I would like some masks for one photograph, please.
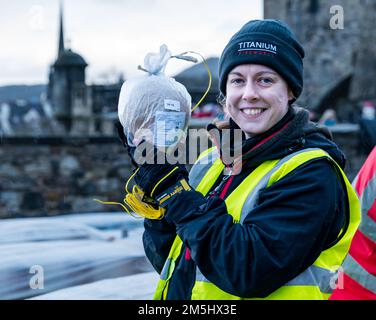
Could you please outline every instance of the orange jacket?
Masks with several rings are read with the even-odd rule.
[[[343,264],[343,272],[339,274],[337,286],[329,300],[376,300],[376,147],[374,147],[358,174],[353,183],[360,200],[362,212],[362,218],[361,223],[352,241],[349,253]]]

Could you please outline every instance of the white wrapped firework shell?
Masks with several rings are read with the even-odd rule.
[[[130,146],[136,146],[144,139],[159,147],[170,147],[176,145],[183,137],[187,129],[191,113],[191,97],[185,87],[174,79],[166,76],[163,72],[166,65],[171,55],[166,46],[161,46],[160,54],[148,54],[145,58],[145,75],[127,80],[122,86],[119,99],[118,110],[119,119],[123,127]]]

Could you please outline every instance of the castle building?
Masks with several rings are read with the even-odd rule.
[[[349,122],[357,122],[359,115],[360,107],[364,101],[369,100],[376,102],[376,87],[371,84],[376,77],[376,35],[374,31],[376,27],[376,20],[374,16],[376,9],[376,2],[371,0],[264,0],[264,18],[279,19],[287,23],[292,29],[304,46],[306,54],[304,61],[304,90],[297,102],[302,106],[314,110],[320,114],[329,108],[335,110],[340,121]]]
[[[114,132],[114,121],[117,117],[117,104],[121,86],[124,80],[121,78],[118,83],[102,85],[87,85],[85,81],[85,71],[88,65],[84,58],[79,54],[66,47],[64,39],[64,30],[63,11],[61,6],[60,8],[58,51],[56,60],[50,67],[47,97],[51,105],[54,112],[54,116],[65,128],[66,134],[71,135],[89,136],[100,135],[112,135]]]
[[[55,118],[63,124],[67,132],[71,132],[73,128],[73,119],[77,116],[79,117],[90,116],[91,112],[88,110],[88,105],[86,99],[85,70],[88,65],[82,56],[65,47],[64,35],[63,16],[62,7],[60,13],[59,40],[57,59],[50,68],[48,91],[47,95],[51,102],[54,110]]]

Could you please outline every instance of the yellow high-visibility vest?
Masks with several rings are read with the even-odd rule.
[[[328,299],[335,286],[336,273],[348,253],[351,241],[360,222],[360,207],[358,197],[344,173],[337,163],[324,151],[318,148],[311,148],[298,151],[281,159],[266,161],[260,165],[242,181],[225,200],[228,212],[233,218],[234,223],[242,224],[247,215],[252,213],[252,208],[255,206],[259,191],[277,182],[301,165],[315,159],[327,158],[345,182],[347,192],[349,213],[349,222],[346,230],[342,230],[338,236],[340,240],[331,247],[323,251],[313,264],[294,278],[263,299],[291,300],[303,299],[307,300],[320,299]],[[215,147],[202,153],[191,170],[189,179],[191,186],[204,195],[207,194],[223,170],[224,166]],[[226,292],[207,280],[196,265],[196,278],[191,295],[191,299],[209,299],[214,300],[245,299]],[[182,242],[179,236],[176,236],[160,276],[154,299],[166,299],[169,282],[174,271],[176,261],[181,254]]]

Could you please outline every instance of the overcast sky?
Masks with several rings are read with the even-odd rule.
[[[230,37],[248,20],[263,18],[262,0],[63,0],[65,40],[68,46],[74,51],[82,55],[88,63],[87,76],[87,83],[107,81],[121,72],[127,77],[138,74],[137,65],[142,64],[145,53],[158,51],[161,44],[165,43],[174,54],[189,50],[198,51],[205,57],[218,56]],[[59,0],[0,0],[0,85],[46,83],[48,78],[48,67],[56,59],[58,43]],[[189,66],[190,62],[178,61],[171,61],[168,66],[166,72],[171,75]]]

